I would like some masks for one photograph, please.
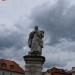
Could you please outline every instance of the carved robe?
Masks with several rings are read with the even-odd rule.
[[[42,51],[43,46],[43,42],[42,38],[44,37],[44,32],[42,31],[36,31],[38,32],[34,31],[30,33],[29,39],[28,44],[29,42],[29,47],[31,48],[31,52],[32,52],[36,51],[41,53]]]

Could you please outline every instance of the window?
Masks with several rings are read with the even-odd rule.
[[[2,63],[1,66],[2,67],[4,68],[8,66],[4,63]]]
[[[14,65],[10,65],[10,69],[14,69]]]

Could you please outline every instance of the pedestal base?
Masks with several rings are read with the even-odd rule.
[[[26,63],[25,67],[27,71],[25,74],[28,75],[42,75],[42,71],[41,73],[42,69],[42,67],[45,61],[45,57],[41,56],[31,56],[27,55],[29,56],[24,56],[24,60]]]

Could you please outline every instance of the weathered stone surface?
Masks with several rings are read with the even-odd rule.
[[[40,56],[42,53],[43,43],[44,31],[42,31],[38,30],[38,26],[35,26],[35,29],[30,33],[28,41],[28,45],[31,50],[29,53],[30,54],[35,51],[37,51],[39,54]]]
[[[26,74],[27,75],[42,75],[42,68],[45,61],[45,57],[41,56],[31,56],[28,55],[24,56],[25,63],[26,63],[25,67],[27,71]]]
[[[26,55],[28,56],[24,56],[24,58],[25,62],[31,64],[29,63],[33,64],[31,63],[36,64],[43,64],[45,61],[45,57],[41,56],[32,56]]]

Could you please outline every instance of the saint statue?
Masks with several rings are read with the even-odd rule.
[[[38,52],[41,56],[43,45],[43,43],[44,31],[40,31],[38,30],[38,26],[35,26],[34,31],[31,32],[29,36],[28,43],[30,49],[31,47],[31,52],[30,50],[31,53],[36,52]]]

